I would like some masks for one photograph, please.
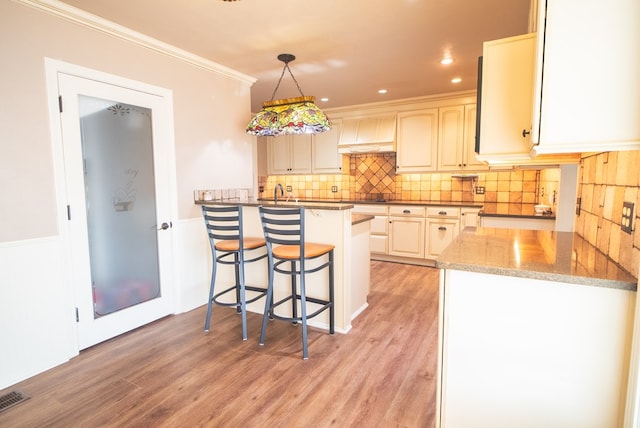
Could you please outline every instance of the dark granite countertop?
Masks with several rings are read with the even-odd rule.
[[[574,232],[565,232],[488,228],[465,228],[437,259],[435,266],[442,269],[449,269],[518,277],[636,291],[637,279],[622,269],[609,258]]]
[[[375,218],[375,216],[366,214],[352,214],[352,225],[358,224],[364,222],[369,221]]]
[[[482,217],[500,217],[523,218],[542,219],[555,220],[555,213],[536,214],[534,208],[536,204],[522,203],[484,203],[482,208],[478,215]]]
[[[215,200],[208,201],[202,200],[198,200],[193,203],[200,205],[227,205],[260,206],[277,207],[296,206],[302,206],[308,209],[339,210],[353,209],[353,203],[338,202],[318,201],[298,200],[297,202],[293,200],[287,202],[286,199],[281,201],[275,202],[271,199],[257,199],[250,198],[244,202],[239,199]]]
[[[444,206],[457,207],[482,208],[483,203],[453,201],[427,200],[416,201],[414,200],[385,200],[379,201],[374,199],[370,200],[356,200],[334,199],[299,199],[299,203],[336,203],[358,205],[377,205],[381,204],[386,205],[406,205],[429,206]],[[272,202],[272,198],[259,198],[258,201]]]

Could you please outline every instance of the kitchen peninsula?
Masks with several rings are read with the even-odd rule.
[[[466,228],[435,262],[440,271],[440,282],[438,427],[490,426],[494,428],[521,427],[605,427],[622,426],[637,280],[576,234],[569,232],[482,228]]]
[[[220,201],[211,201],[197,200],[195,204],[220,205],[243,205],[244,236],[263,236],[258,210],[258,206],[278,207],[305,206],[305,237],[307,241],[334,245],[335,328],[338,333],[347,333],[351,328],[351,321],[368,306],[367,299],[369,288],[369,223],[373,216],[352,215],[353,205],[348,203],[294,202],[277,202],[264,200],[243,202],[230,200]],[[312,296],[327,297],[326,277],[321,274],[312,274],[307,276],[307,293]],[[267,267],[265,262],[254,263],[247,267],[247,282],[267,284]],[[317,317],[309,320],[309,325],[328,330],[328,312],[326,311]],[[275,292],[290,286],[289,277],[282,275],[275,275]],[[264,311],[264,300],[248,305],[248,310],[259,313]],[[226,280],[232,280],[232,273],[230,269],[218,274]]]

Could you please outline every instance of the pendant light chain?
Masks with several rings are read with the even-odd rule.
[[[296,85],[298,90],[300,94],[304,97],[304,95],[297,80],[290,69],[287,62],[286,61],[280,77],[271,97],[271,101],[273,101],[284,75],[286,69],[288,71]]]

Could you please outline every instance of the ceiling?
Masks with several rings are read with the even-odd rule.
[[[482,41],[527,33],[530,0],[243,0],[233,1],[211,0],[131,0],[127,1],[99,0],[63,0],[71,5],[258,79],[251,89],[252,111],[259,111],[263,101],[270,101],[284,65],[276,59],[279,53],[291,53],[297,57],[290,67],[304,94],[316,96],[320,108],[328,108],[476,89],[477,57],[482,53]],[[276,94],[275,99],[292,97],[300,95],[291,77],[287,72]],[[455,61],[446,67],[439,60],[450,55]],[[463,80],[457,84],[450,83],[455,76]],[[389,91],[383,96],[376,91],[383,88]],[[318,101],[322,97],[328,97],[328,102]]]

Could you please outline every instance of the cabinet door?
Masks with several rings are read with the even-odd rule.
[[[306,174],[311,172],[311,134],[302,134],[300,135],[288,135],[277,137],[268,137],[268,152],[269,164],[268,166],[269,174],[275,175],[290,174]]]
[[[423,110],[398,114],[397,154],[396,155],[397,169],[399,173],[408,172],[436,171],[437,156],[438,118],[438,108]]]
[[[535,34],[522,35],[483,43],[483,61],[480,138],[480,159],[492,161],[501,156],[516,160],[529,160],[530,136],[532,109],[532,95],[535,48]]]
[[[461,214],[460,230],[462,230],[466,227],[478,227],[478,217],[479,209],[473,209],[465,208],[461,210]]]
[[[637,44],[640,39],[640,2],[636,0],[611,0],[604,8],[602,2],[596,0],[570,1],[550,0],[540,3],[539,33],[545,37],[539,37],[536,71],[536,98],[533,141],[538,144],[532,149],[537,153],[560,153],[625,150],[640,150],[640,122],[638,114],[640,110],[640,49]]]
[[[461,170],[466,167],[463,156],[464,146],[464,126],[465,122],[464,105],[441,108],[439,109],[438,168],[441,171],[454,170]]]
[[[313,135],[312,142],[312,172],[321,174],[340,173],[342,166],[342,155],[338,153],[338,145],[342,123],[338,120],[333,120],[331,131]]]
[[[459,220],[427,220],[427,239],[426,258],[437,258],[454,239],[457,235],[459,230]]]
[[[490,168],[486,164],[476,159],[475,146],[476,122],[477,107],[476,104],[469,104],[464,106],[464,138],[463,163],[466,170],[480,171],[487,170]]]
[[[267,137],[268,167],[269,174],[276,175],[288,174],[290,171],[290,142],[288,136],[281,136],[279,137]]]
[[[294,135],[288,136],[290,140],[290,157],[291,161],[290,168],[290,173],[297,174],[311,173],[311,170],[312,134],[301,134],[299,135]]]
[[[415,217],[393,217],[389,216],[389,240],[390,246],[389,251],[389,255],[417,258],[424,258],[424,231],[425,219]]]

